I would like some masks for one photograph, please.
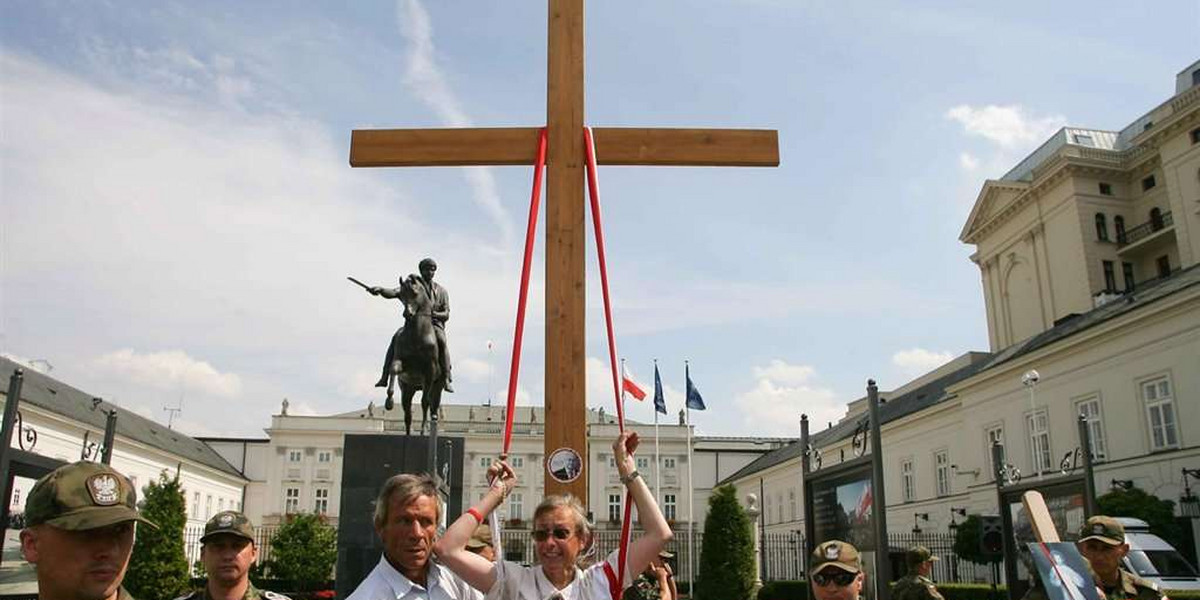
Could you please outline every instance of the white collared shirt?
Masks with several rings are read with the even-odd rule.
[[[544,600],[561,598],[563,600],[611,600],[612,596],[609,587],[609,581],[604,572],[604,566],[607,562],[615,575],[617,571],[618,554],[615,550],[606,557],[604,562],[597,563],[584,570],[576,568],[574,578],[565,588],[558,590],[546,577],[540,565],[526,567],[516,563],[507,561],[497,561],[496,566],[496,581],[486,596],[486,600]],[[632,579],[625,573],[622,590],[632,584]]]
[[[422,586],[411,581],[391,565],[383,555],[379,563],[346,600],[483,600],[483,595],[472,588],[460,578],[434,560],[430,560],[426,577],[427,586]]]

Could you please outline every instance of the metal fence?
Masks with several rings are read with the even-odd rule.
[[[893,562],[893,576],[899,576],[904,573],[903,554],[909,547],[920,544],[928,547],[940,560],[935,562],[932,577],[937,582],[986,583],[991,581],[992,569],[990,565],[973,563],[959,558],[953,551],[954,535],[942,533],[894,533],[889,535],[889,545]],[[804,579],[807,565],[807,557],[804,552],[804,535],[800,532],[765,534],[761,540],[761,573],[763,581],[793,580]]]
[[[204,524],[187,524],[184,531],[184,552],[189,565],[192,569],[193,575],[198,575],[196,565],[200,558],[200,539],[203,535]],[[271,542],[280,526],[259,526],[254,528],[255,542],[258,552],[258,564],[271,559]]]

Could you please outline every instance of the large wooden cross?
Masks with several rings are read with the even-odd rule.
[[[546,476],[546,494],[569,492],[588,503],[588,461],[585,385],[585,293],[584,104],[584,69],[583,0],[549,0],[547,119],[548,136],[546,189],[545,446],[546,459],[556,448],[573,448],[584,461],[584,472],[570,484],[562,484]],[[353,130],[349,163],[355,167],[534,165],[539,128],[522,128],[484,128]],[[594,128],[594,138],[598,165],[718,166],[778,166],[777,132],[773,130]]]

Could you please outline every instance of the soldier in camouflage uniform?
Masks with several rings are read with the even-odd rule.
[[[47,600],[134,600],[121,585],[126,573],[135,537],[135,523],[139,521],[155,528],[153,523],[141,517],[136,509],[136,490],[127,478],[107,465],[82,461],[60,467],[37,481],[27,498],[25,515],[27,524],[20,534],[21,550],[26,560],[35,566],[40,598]]]
[[[1102,589],[1109,600],[1164,600],[1165,596],[1156,585],[1120,568],[1121,559],[1129,552],[1129,546],[1125,541],[1125,533],[1123,525],[1112,517],[1099,515],[1088,518],[1081,531],[1077,546],[1080,552],[1089,562],[1094,573],[1097,586]]]
[[[908,571],[906,576],[896,583],[892,593],[892,600],[944,600],[929,577],[932,573],[933,561],[939,560],[937,556],[932,555],[931,551],[925,546],[915,545],[907,551],[905,557]]]
[[[650,562],[646,569],[623,594],[624,600],[678,600],[672,571],[667,559],[673,558],[673,554],[664,550],[659,552],[658,556]]]
[[[271,591],[257,589],[249,580],[249,570],[257,558],[257,549],[254,539],[253,526],[247,517],[236,511],[222,511],[207,521],[201,541],[201,559],[208,577],[204,589],[181,597],[176,600],[290,600],[287,596]]]

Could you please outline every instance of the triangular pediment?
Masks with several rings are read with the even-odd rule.
[[[999,214],[1021,194],[1028,189],[1029,183],[992,180],[987,180],[980,192],[961,232],[959,240],[965,243],[975,243],[976,232],[993,218]]]

